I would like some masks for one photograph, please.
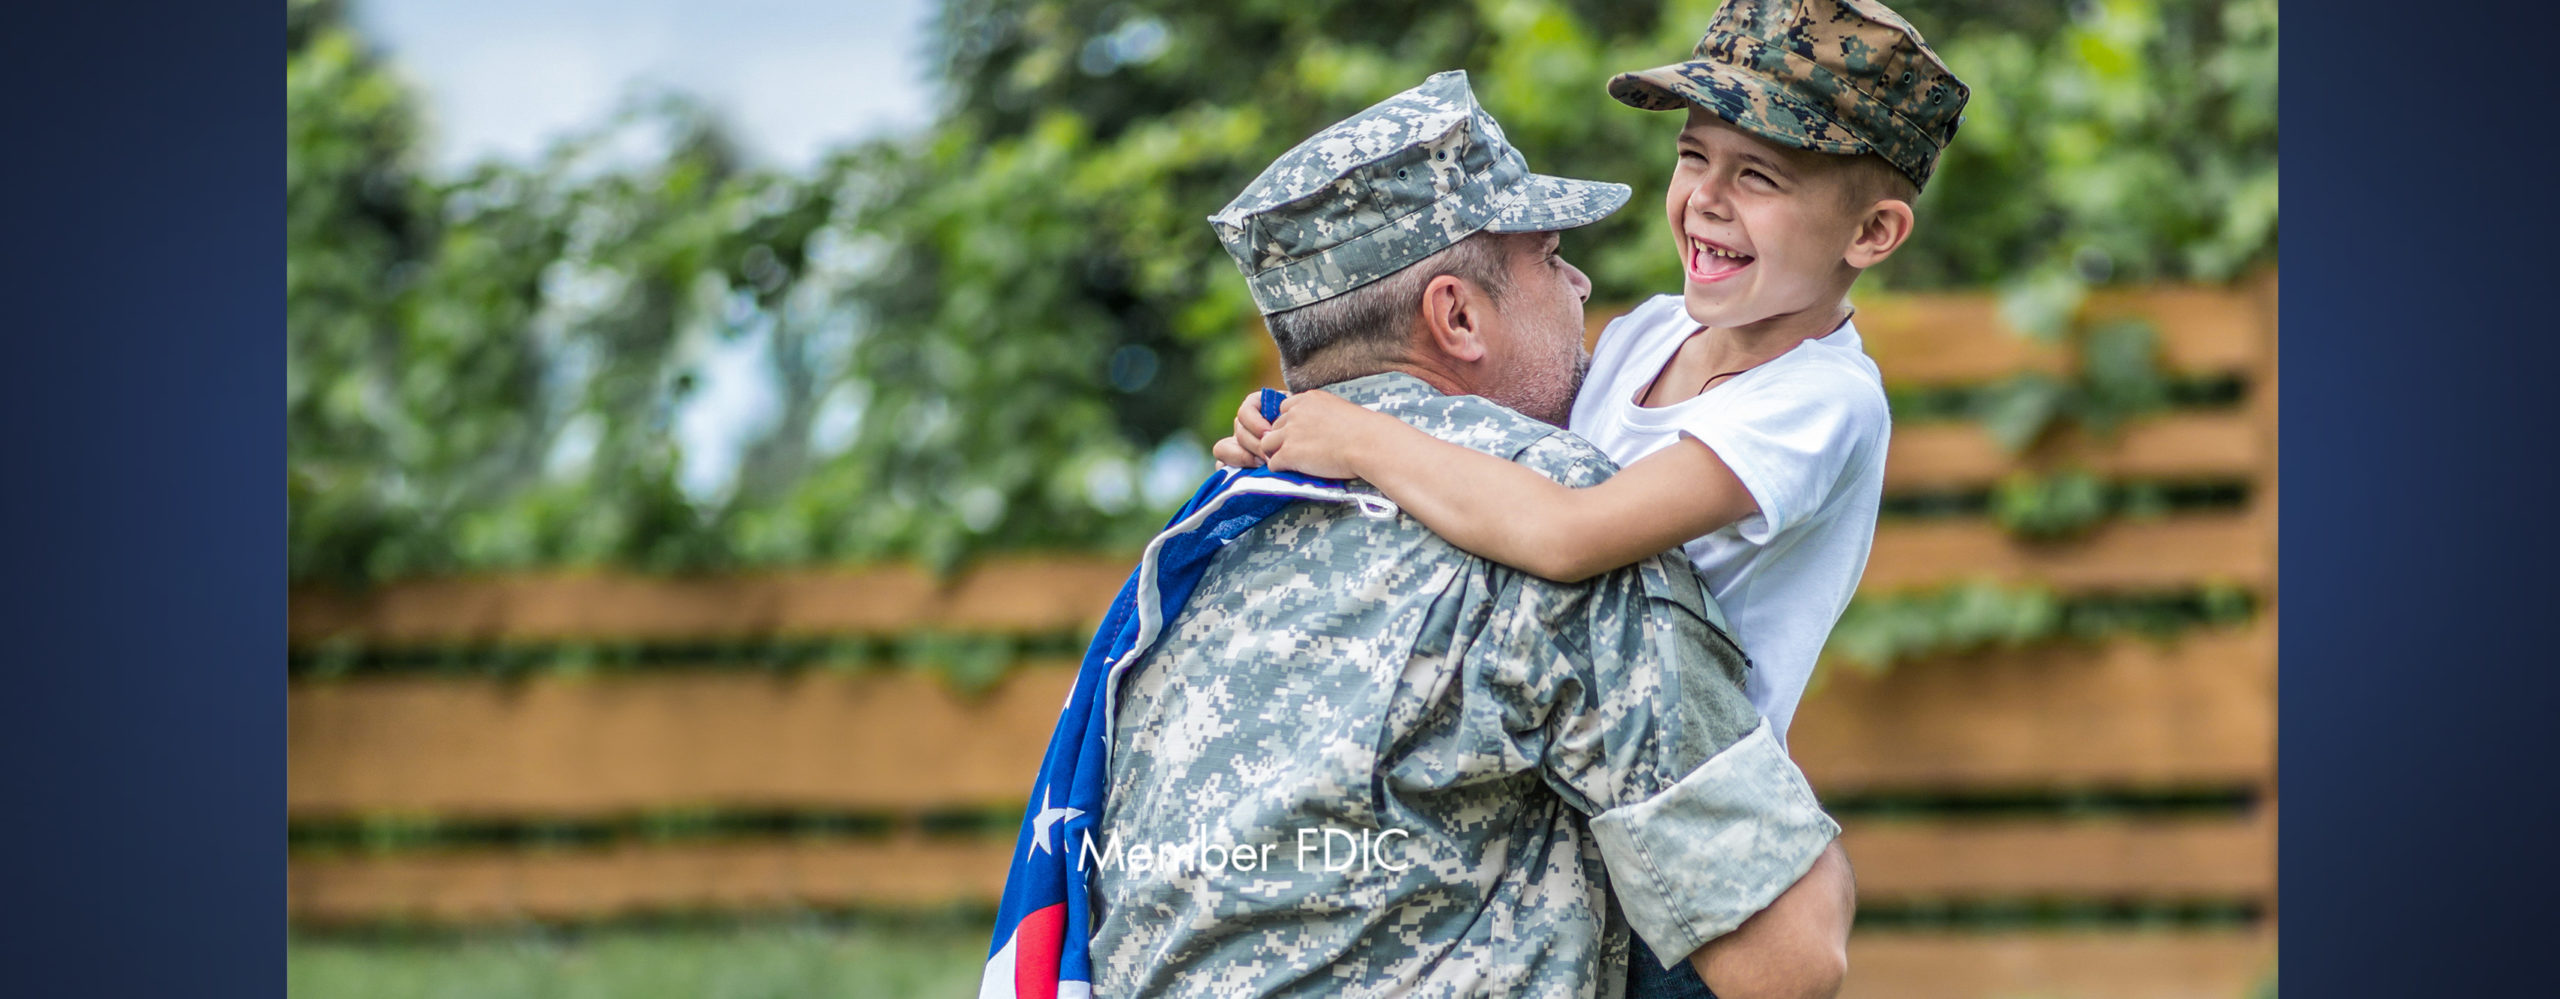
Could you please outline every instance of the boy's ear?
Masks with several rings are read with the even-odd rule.
[[[1422,332],[1435,352],[1456,361],[1473,362],[1483,359],[1486,349],[1484,323],[1488,317],[1490,304],[1474,286],[1454,275],[1445,274],[1434,277],[1425,287],[1422,297]]]
[[[1844,255],[1845,262],[1850,266],[1864,270],[1884,261],[1909,237],[1917,221],[1909,204],[1897,198],[1882,198],[1869,207]]]

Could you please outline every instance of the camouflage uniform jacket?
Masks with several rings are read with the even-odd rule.
[[[1743,696],[1743,655],[1713,622],[1720,617],[1675,552],[1571,586],[1528,576],[1456,549],[1404,514],[1367,515],[1354,505],[1304,502],[1280,512],[1221,551],[1161,641],[1130,669],[1114,713],[1105,815],[1079,859],[1092,864],[1096,996],[1615,996],[1625,983],[1630,928],[1673,962],[1760,909],[1804,873],[1838,830]],[[1446,397],[1411,375],[1388,373],[1341,382],[1328,389],[1448,440],[1524,464],[1570,486],[1603,480],[1615,467],[1586,442],[1477,397]]]

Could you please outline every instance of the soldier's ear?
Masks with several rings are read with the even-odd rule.
[[[1454,275],[1442,274],[1427,283],[1423,292],[1421,321],[1425,347],[1454,361],[1471,362],[1481,360],[1485,355],[1484,323],[1489,319],[1489,304],[1473,285]]]

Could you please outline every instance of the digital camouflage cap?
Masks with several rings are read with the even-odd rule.
[[[1479,231],[1536,232],[1579,227],[1602,219],[1624,204],[1631,193],[1626,185],[1535,174],[1473,95],[1464,71],[1447,71],[1318,132],[1280,156],[1226,206],[1208,219],[1225,249],[1236,261],[1261,312],[1267,316],[1335,297],[1394,273]]]
[[[1918,187],[1925,187],[1938,155],[1956,131],[1970,93],[1908,22],[1876,0],[1725,0],[1688,61],[1613,77],[1607,90],[1620,101],[1647,110],[1679,110],[1694,104],[1755,135],[1786,146],[1846,156],[1873,152],[1893,165]]]

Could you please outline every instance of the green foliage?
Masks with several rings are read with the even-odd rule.
[[[2066,639],[2087,642],[2128,634],[2166,638],[2192,628],[2227,625],[2247,620],[2255,611],[2255,601],[2245,589],[2213,583],[2186,591],[2063,596],[2046,587],[1974,581],[1936,588],[1855,597],[1831,632],[1824,651],[1825,658],[1877,674],[1900,662]]]
[[[1973,398],[1974,414],[1993,437],[2012,452],[2026,449],[2059,425],[2072,422],[2100,436],[2111,434],[2130,417],[2160,408],[2169,401],[2170,382],[2158,363],[2158,332],[2150,322],[2138,319],[2119,319],[2073,330],[2077,370],[2066,379],[2035,371],[2022,372],[1986,387]]]
[[[1938,5],[1899,4],[1973,91],[1964,121],[1920,207],[1923,222],[1885,275],[1901,286],[2000,285],[2011,291],[2010,320],[2041,336],[2059,332],[2084,284],[2229,279],[2274,256],[2277,230],[2277,5],[2271,0],[2213,3],[2172,0],[2084,0],[2046,6],[2071,12],[2048,33],[1974,21],[1941,30],[1931,16]]]
[[[937,18],[944,110],[922,135],[857,144],[800,175],[745,164],[701,106],[676,96],[644,97],[530,163],[486,163],[455,176],[430,176],[418,165],[419,113],[404,84],[351,30],[335,0],[288,2],[288,563],[295,578],[363,579],[547,565],[614,565],[658,572],[903,557],[946,568],[981,550],[1133,547],[1187,489],[1261,354],[1244,288],[1202,221],[1286,146],[1435,70],[1461,66],[1539,169],[1632,184],[1633,206],[1566,241],[1604,301],[1632,301],[1678,284],[1657,208],[1676,118],[1619,107],[1601,91],[1607,75],[1684,57],[1711,14],[1714,0],[1678,0],[1655,9],[1573,0],[1365,1],[948,0]],[[1975,89],[1968,120],[1922,202],[1915,240],[1869,280],[1899,288],[2003,286],[2030,328],[2061,328],[2088,282],[2224,278],[2275,254],[2274,3],[1913,1],[1899,5]],[[693,414],[712,358],[741,352],[771,378],[771,401],[729,473],[697,476],[673,429]],[[2128,412],[2142,393],[2095,370],[2074,385],[2017,387],[1997,421],[2023,442],[2063,413]]]
[[[2064,538],[2084,532],[2111,512],[2108,491],[2100,480],[2085,471],[2072,470],[2048,476],[2019,471],[2004,477],[1993,492],[1992,510],[1995,521],[2014,536],[2040,540]]]
[[[2106,481],[2082,469],[2066,469],[2050,473],[2014,472],[1999,481],[1990,498],[1990,515],[2012,536],[2031,541],[2055,541],[2079,536],[2111,518],[2156,519],[2176,511],[2230,510],[2245,502],[2250,491],[2247,483],[2222,480],[2167,482],[2154,480]]]
[[[836,215],[836,167],[804,180],[747,170],[709,115],[683,98],[640,99],[593,132],[564,139],[536,164],[486,163],[455,179],[425,179],[414,169],[415,114],[394,77],[350,35],[334,2],[303,2],[289,8],[288,483],[291,570],[296,577],[381,578],[452,570],[607,564],[658,570],[713,567],[757,551],[776,518],[790,514],[820,397],[843,379],[848,325],[830,273],[806,264],[821,223]],[[679,454],[670,432],[706,353],[751,336],[777,359],[774,431],[745,451],[730,503],[702,504],[678,486]],[[659,152],[635,162],[618,148],[654,140]],[[794,544],[782,554],[806,558],[811,546]]]
[[[1835,626],[1825,647],[1829,656],[1873,672],[1905,659],[1998,646],[2013,647],[2052,636],[2061,629],[2061,601],[2052,591],[2039,587],[2008,588],[1988,583],[1966,583],[1939,590],[1856,598]]]
[[[2082,333],[2079,353],[2080,401],[2073,415],[2080,425],[2100,435],[2112,433],[2126,418],[2162,407],[2167,399],[2167,381],[2156,360],[2159,350],[2157,327],[2144,320],[2122,319],[2096,325]]]
[[[913,632],[898,638],[900,660],[911,667],[938,676],[949,688],[964,694],[983,694],[1009,673],[1021,658],[1016,642],[1005,636]]]

